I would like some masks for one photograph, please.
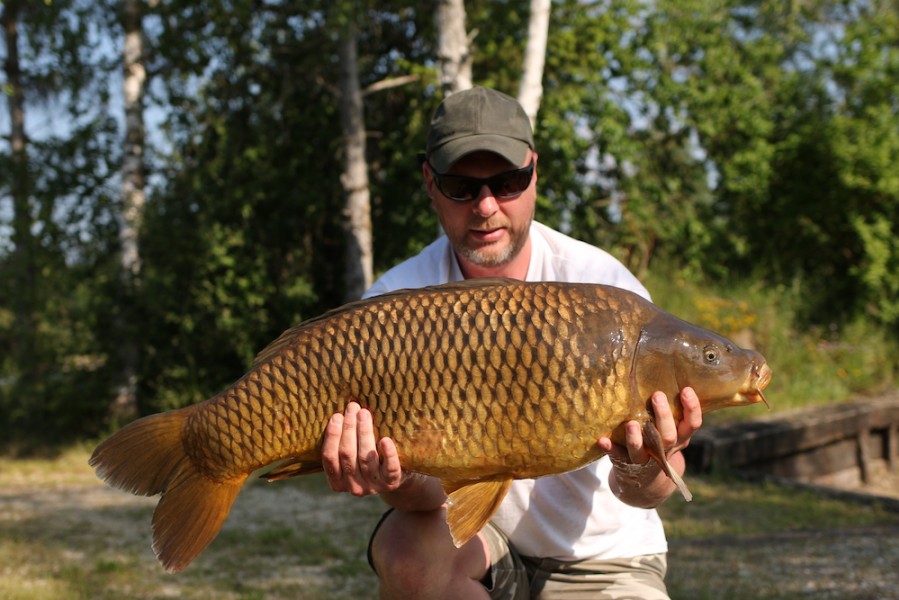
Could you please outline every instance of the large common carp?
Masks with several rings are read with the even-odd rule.
[[[404,469],[439,477],[450,498],[447,521],[457,546],[470,539],[489,520],[514,479],[539,477],[580,468],[602,456],[596,440],[605,436],[623,444],[626,421],[641,421],[649,453],[690,499],[685,483],[669,466],[648,402],[655,390],[666,392],[676,418],[682,414],[677,392],[685,386],[694,387],[704,411],[759,402],[771,372],[760,353],[738,348],[725,338],[678,319],[632,292],[602,285],[482,279],[427,288],[400,291],[343,306],[288,330],[259,354],[251,370],[229,388],[199,404],[138,419],[99,444],[89,461],[100,477],[112,485],[140,495],[162,494],[153,517],[153,548],[167,571],[182,571],[215,538],[246,478],[255,470],[283,460],[269,475],[272,479],[321,471],[320,443],[329,418],[354,400],[371,411],[376,435],[393,437]]]

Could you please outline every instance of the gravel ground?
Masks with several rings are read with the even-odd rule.
[[[0,465],[0,599],[49,600],[79,598],[210,598],[239,600],[288,598],[341,600],[376,597],[376,581],[365,563],[365,545],[372,526],[384,507],[376,498],[357,499],[325,491],[321,482],[252,483],[243,490],[220,536],[184,574],[166,575],[158,565],[150,548],[150,518],[157,499],[132,496],[105,486],[83,465],[84,457],[75,457],[72,464],[62,463],[52,472],[12,474]],[[899,600],[899,518],[886,517],[880,525],[852,525],[853,521],[826,528],[698,537],[676,537],[671,541],[668,582],[673,599],[808,599]],[[732,507],[714,518],[741,520],[754,518]],[[887,486],[887,478],[879,479],[878,492],[899,495],[899,486]],[[688,508],[695,515],[698,507]]]
[[[899,598],[899,524],[872,527],[858,527],[711,538],[675,540],[670,545],[668,584],[673,598],[693,599],[704,598],[727,600],[814,598],[818,599],[887,600]]]
[[[712,598],[726,600],[781,598],[899,599],[899,524],[761,534],[733,535],[671,541],[668,583],[674,599]],[[102,553],[136,553],[144,571],[151,574],[149,581],[129,584],[144,588],[132,598],[194,597],[243,598],[328,598],[319,590],[336,589],[334,570],[297,565],[291,556],[270,556],[262,569],[245,568],[238,578],[243,589],[256,590],[250,595],[221,591],[232,583],[203,584],[163,574],[156,564],[149,547],[149,517],[156,499],[135,497],[98,484],[72,483],[51,486],[30,484],[6,485],[0,489],[0,525],[31,523],[45,532],[60,532],[45,544],[61,546],[55,561],[82,565],[96,560],[92,548],[103,547]],[[233,544],[215,544],[186,572],[193,576],[236,568],[221,557],[233,551],[234,540],[251,537],[277,522],[322,529],[323,536],[336,525],[334,514],[346,515],[352,505],[337,497],[325,505],[294,485],[252,485],[243,493],[223,533]],[[350,591],[333,594],[333,598],[374,598],[374,580],[359,556],[349,572],[337,570]],[[53,573],[32,573],[27,566],[0,566],[0,597],[4,578],[33,581],[33,598],[61,597],[39,592]],[[344,526],[367,530],[381,506],[367,501]],[[359,544],[368,532],[360,532],[352,543]]]

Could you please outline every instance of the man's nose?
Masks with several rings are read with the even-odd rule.
[[[483,217],[487,217],[495,213],[498,209],[498,203],[493,193],[486,184],[481,186],[481,189],[478,196],[473,200],[473,209],[476,214]]]

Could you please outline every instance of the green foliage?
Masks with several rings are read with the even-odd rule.
[[[0,147],[0,277],[15,284],[0,290],[0,360],[0,433],[95,432],[101,427],[120,365],[117,321],[130,314],[141,357],[140,396],[144,412],[180,406],[211,396],[248,369],[256,353],[285,328],[334,306],[342,296],[342,165],[337,88],[337,31],[356,20],[362,88],[396,77],[415,76],[415,80],[364,95],[376,274],[431,243],[438,226],[424,193],[416,154],[422,150],[428,120],[441,99],[436,85],[433,4],[401,0],[332,3],[176,2],[145,3],[150,82],[147,117],[159,125],[146,150],[151,183],[140,236],[143,270],[134,291],[122,289],[117,272],[119,129],[109,91],[119,85],[108,40],[119,35],[114,4],[73,1],[22,5],[23,65],[29,79],[29,117],[44,105],[70,122],[63,135],[34,135],[23,164]],[[772,393],[800,401],[837,398],[894,383],[899,310],[899,114],[894,84],[899,78],[899,15],[891,2],[685,0],[656,2],[555,0],[552,13],[536,138],[539,157],[538,218],[609,250],[650,283],[654,296],[735,335],[750,330],[776,366]],[[527,32],[527,2],[467,1],[475,83],[517,92]]]
[[[854,216],[852,223],[862,242],[865,259],[857,266],[853,267],[851,272],[859,279],[864,287],[864,294],[870,303],[866,310],[886,323],[899,323],[899,247],[894,243],[898,233],[895,220],[891,220],[883,215],[875,215],[871,221],[861,216]]]
[[[773,372],[772,382],[765,394],[773,411],[843,401],[856,394],[877,393],[894,387],[899,379],[899,341],[886,330],[863,318],[843,323],[835,321],[806,327],[799,315],[804,303],[804,290],[801,280],[789,285],[773,285],[760,282],[746,281],[725,286],[711,281],[699,282],[677,276],[663,268],[652,273],[646,282],[656,304],[675,315],[725,335],[741,346],[755,348],[765,356]],[[709,421],[716,422],[746,418],[766,412],[764,406],[748,409],[722,411],[708,415]]]
[[[115,242],[114,213],[108,185],[118,160],[117,125],[109,115],[108,92],[100,76],[110,65],[88,26],[94,7],[74,1],[54,3],[45,7],[22,2],[17,17],[19,60],[24,98],[34,107],[45,107],[45,119],[66,121],[63,131],[28,141],[20,154],[0,147],[0,191],[3,240],[0,247],[0,363],[0,439],[26,445],[30,438],[62,440],[97,429],[110,393],[109,363],[99,346],[104,322],[95,311],[103,291]],[[4,18],[11,17],[4,6]]]
[[[173,167],[170,178],[148,207],[142,246],[146,261],[143,292],[146,321],[157,324],[147,335],[147,359],[143,380],[149,410],[188,404],[213,394],[246,370],[255,354],[287,327],[336,305],[341,295],[341,242],[340,131],[337,119],[336,73],[331,58],[337,54],[332,20],[343,17],[309,6],[252,11],[253,2],[214,12],[201,40],[190,29],[195,9],[176,3],[166,5],[158,42],[160,53],[184,74],[168,82],[170,99],[181,109],[171,132],[179,141],[165,161]],[[419,249],[432,238],[437,225],[422,199],[414,154],[433,106],[416,94],[424,82],[368,95],[367,124],[372,140],[368,156],[372,171],[372,205],[379,264],[386,265]],[[383,6],[368,15],[359,42],[362,86],[411,71],[425,79],[430,75],[420,66],[424,50],[410,25],[397,15],[418,18],[402,7]],[[247,22],[234,28],[233,11],[246,13]],[[397,232],[416,231],[421,235],[391,235]],[[202,81],[199,94],[192,87]]]

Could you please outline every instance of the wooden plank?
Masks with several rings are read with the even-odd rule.
[[[870,483],[872,475],[872,463],[874,452],[871,447],[873,438],[869,429],[865,428],[858,431],[857,438],[858,463],[861,481],[864,483]]]
[[[839,456],[847,456],[862,469],[863,476],[870,476],[870,461],[881,457],[894,467],[899,461],[899,391],[877,399],[790,411],[770,416],[720,427],[700,429],[685,452],[692,469],[707,470],[717,465],[729,468],[739,468],[751,465],[768,465],[791,456],[811,452],[847,440],[854,450],[847,450],[848,446],[840,446]],[[806,466],[800,468],[803,472],[812,469],[816,459],[810,458]],[[841,458],[839,464],[847,462]]]
[[[898,421],[888,428],[886,433],[887,439],[886,443],[887,447],[887,460],[889,468],[891,471],[896,469],[899,462],[899,421]]]
[[[858,469],[858,444],[856,439],[845,439],[804,452],[772,458],[745,465],[744,471],[761,475],[770,475],[808,482],[813,482],[822,474],[834,473],[851,469]]]

